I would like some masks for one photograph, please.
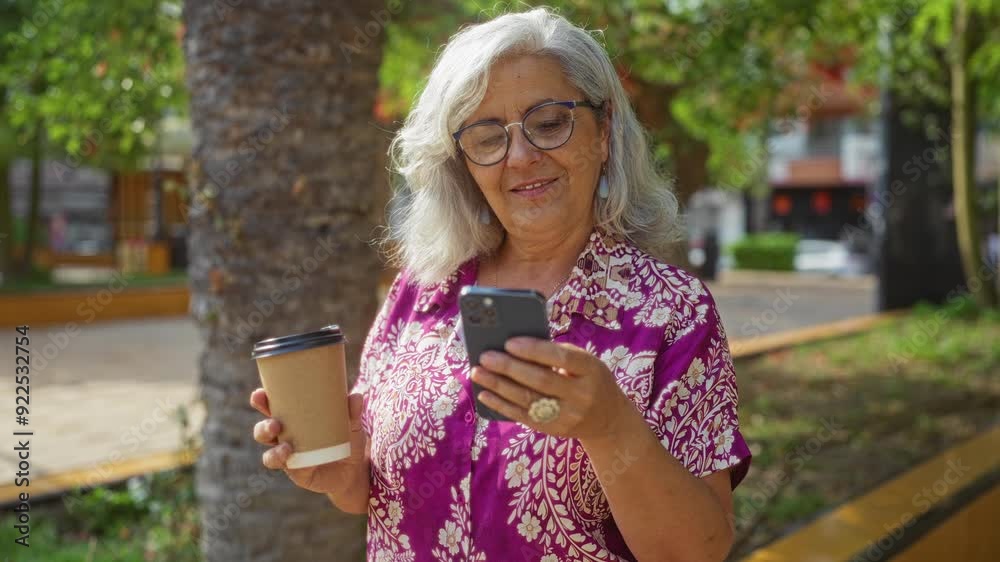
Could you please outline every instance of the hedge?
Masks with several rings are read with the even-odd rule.
[[[741,240],[730,245],[728,249],[734,259],[734,265],[736,269],[791,271],[795,270],[795,262],[796,248],[800,238],[799,234],[789,233],[762,233],[748,236]]]

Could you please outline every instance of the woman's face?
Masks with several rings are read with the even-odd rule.
[[[480,166],[465,158],[466,165],[492,209],[510,235],[536,239],[562,232],[569,226],[590,224],[594,194],[602,166],[608,155],[607,127],[601,127],[592,108],[581,106],[574,109],[575,121],[571,137],[563,146],[549,150],[541,150],[529,143],[518,125],[508,128],[511,140],[506,158],[491,166]],[[461,126],[488,120],[496,120],[502,125],[521,121],[526,111],[546,101],[582,101],[584,96],[565,78],[559,63],[549,57],[522,56],[499,62],[492,68],[485,97],[477,109]],[[547,182],[543,187],[522,191],[516,189],[537,182]]]

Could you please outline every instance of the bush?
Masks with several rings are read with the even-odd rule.
[[[193,468],[179,468],[131,478],[123,485],[102,486],[87,490],[78,489],[64,498],[65,516],[61,518],[56,535],[59,539],[51,544],[69,550],[76,542],[91,540],[103,545],[119,545],[120,549],[143,553],[145,562],[201,562],[199,543],[200,528],[198,506],[195,494]],[[115,559],[123,562],[134,560],[123,556]],[[112,558],[94,558],[94,560],[112,560]]]
[[[13,232],[13,246],[19,246],[26,244],[28,229],[28,222],[27,217],[14,216],[12,228]],[[48,248],[48,219],[44,215],[39,217],[36,231],[35,244],[36,248]]]
[[[141,493],[133,484],[126,489],[118,489],[107,487],[98,487],[91,490],[76,490],[66,498],[65,502],[71,528],[99,538],[104,538],[118,534],[122,528],[133,524],[150,514],[150,509]]]
[[[735,268],[740,269],[791,271],[795,269],[796,248],[800,238],[798,234],[788,233],[765,233],[748,236],[729,246],[728,250],[734,258]]]

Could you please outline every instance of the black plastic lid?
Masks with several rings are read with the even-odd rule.
[[[316,331],[277,337],[261,340],[254,345],[251,357],[255,360],[265,357],[327,345],[344,342],[345,338],[337,324],[326,326]]]

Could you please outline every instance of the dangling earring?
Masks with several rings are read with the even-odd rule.
[[[602,169],[602,173],[600,179],[598,190],[598,194],[599,198],[603,199],[607,199],[609,195],[609,183],[607,177],[606,170]]]
[[[489,208],[486,204],[480,207],[479,218],[479,222],[483,224],[489,224],[491,221],[491,216]]]

